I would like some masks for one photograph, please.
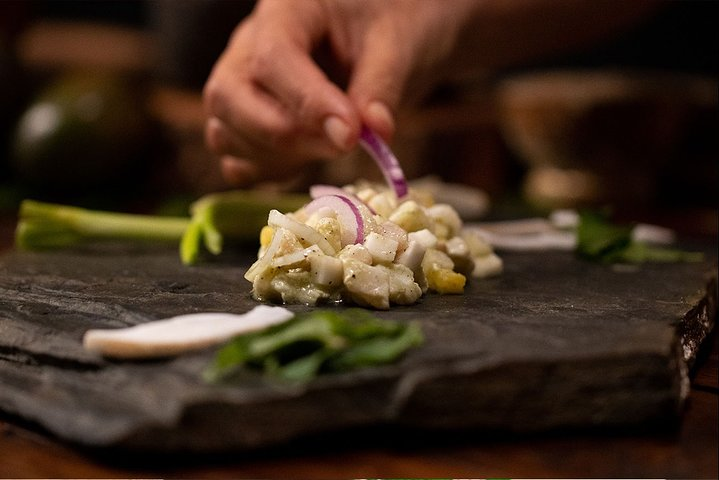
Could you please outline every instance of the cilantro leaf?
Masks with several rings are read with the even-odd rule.
[[[699,252],[689,252],[677,249],[655,246],[647,243],[635,241],[632,237],[633,226],[619,225],[613,224],[604,215],[594,212],[581,212],[579,224],[577,230],[577,254],[582,258],[607,264],[616,263],[675,262],[695,262],[703,260],[703,254]]]
[[[367,310],[354,308],[343,310],[317,310],[298,314],[287,322],[256,332],[236,337],[219,350],[212,364],[204,371],[204,378],[211,383],[225,381],[243,369],[252,369],[276,378],[293,381],[305,382],[324,372],[342,372],[368,366],[386,364],[397,360],[409,349],[422,343],[423,339],[419,326],[414,323],[404,323],[380,319]]]

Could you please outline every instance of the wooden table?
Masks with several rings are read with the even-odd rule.
[[[329,478],[390,477],[459,477],[468,478],[491,477],[592,477],[717,478],[719,474],[717,450],[719,446],[719,337],[715,334],[712,339],[712,348],[693,374],[691,392],[681,424],[671,429],[647,429],[640,431],[589,431],[557,432],[541,435],[500,438],[468,433],[456,436],[426,432],[374,431],[357,432],[350,436],[337,435],[301,441],[295,444],[260,452],[192,457],[177,455],[158,458],[139,455],[85,451],[52,438],[19,419],[0,416],[0,477],[64,478],[152,478],[178,476],[193,477],[278,478],[282,477]],[[0,252],[11,247],[14,218],[0,218]]]

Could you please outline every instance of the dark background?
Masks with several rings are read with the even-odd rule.
[[[226,187],[218,175],[214,160],[203,148],[200,90],[235,25],[253,8],[253,1],[197,0],[89,1],[6,1],[0,3],[0,112],[0,207],[12,212],[20,199],[28,196],[49,200],[119,208],[156,205],[158,199],[190,198]],[[488,191],[497,202],[521,200],[521,184],[528,167],[505,143],[492,108],[494,88],[508,78],[527,73],[560,69],[587,70],[615,69],[648,72],[677,72],[702,76],[716,82],[719,57],[719,36],[715,28],[719,17],[719,1],[670,1],[630,30],[581,51],[560,55],[549,55],[534,62],[488,73],[463,84],[440,84],[428,94],[424,102],[401,122],[395,145],[411,178],[434,172],[447,181],[468,183]],[[141,104],[144,136],[129,137],[127,129],[114,132],[115,143],[100,140],[88,147],[84,138],[62,136],[63,152],[51,148],[40,157],[31,175],[18,168],[17,140],[19,119],[43,91],[78,69],[97,74],[98,66],[81,60],[71,61],[73,54],[65,50],[54,52],[46,30],[59,22],[73,35],[73,24],[89,24],[136,34],[147,47],[133,57],[122,51],[122,41],[115,42],[118,52],[107,52],[108,61],[99,68],[122,81],[123,88]],[[682,150],[665,170],[655,172],[661,189],[648,201],[655,206],[674,205],[713,211],[718,203],[714,186],[719,182],[716,134],[716,99],[712,110],[680,141]],[[127,157],[108,164],[108,170],[93,177],[87,165],[114,151]],[[85,33],[75,33],[78,60],[96,43]],[[347,182],[347,178],[328,167],[317,174],[328,181]],[[457,127],[448,126],[443,114],[458,119],[457,108],[464,113]],[[79,175],[42,174],[55,171],[88,172],[87,179]],[[356,175],[351,163],[343,166],[345,175]],[[122,147],[130,143],[139,147],[126,153]],[[693,175],[686,175],[687,165],[696,165]],[[44,53],[40,57],[29,45]],[[306,188],[300,181],[294,188]]]

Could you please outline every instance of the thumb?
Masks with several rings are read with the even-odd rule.
[[[388,42],[386,36],[377,35],[373,37],[369,37],[359,57],[356,60],[347,90],[349,98],[355,106],[363,123],[387,140],[393,136],[395,129],[395,114],[402,98],[410,69],[409,55],[404,55],[399,47]],[[374,42],[370,38],[377,38]]]

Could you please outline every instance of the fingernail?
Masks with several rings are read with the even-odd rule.
[[[325,119],[323,127],[325,133],[332,143],[338,148],[342,150],[347,150],[349,147],[348,143],[350,135],[350,126],[338,117],[333,115]]]
[[[366,109],[366,117],[371,119],[372,125],[383,125],[383,131],[394,132],[394,119],[392,113],[385,103],[378,101],[374,101],[369,103]]]

